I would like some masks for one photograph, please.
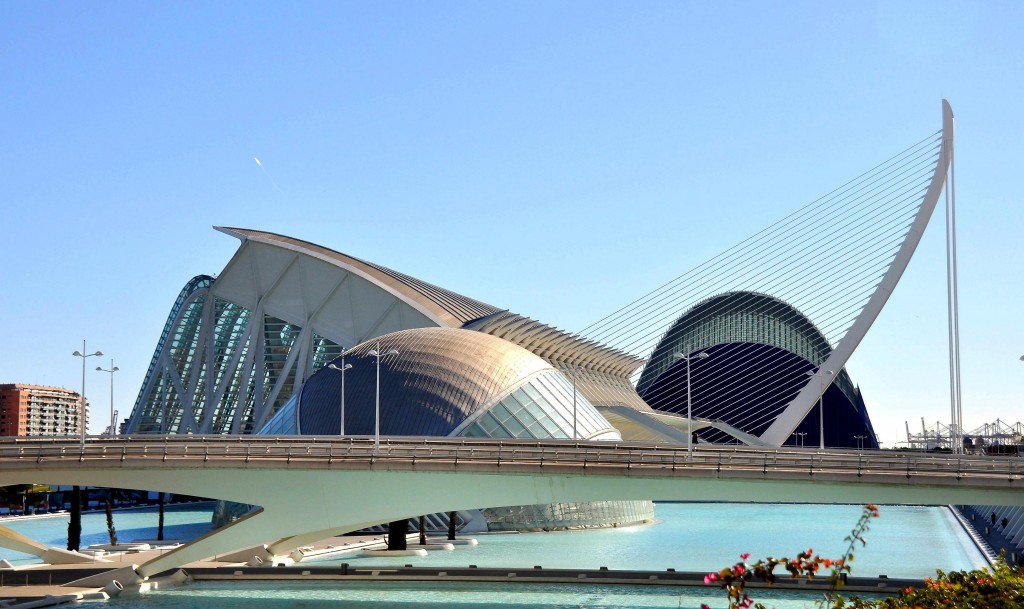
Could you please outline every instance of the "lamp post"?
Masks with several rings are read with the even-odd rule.
[[[341,373],[340,404],[340,420],[339,435],[344,437],[345,433],[345,371],[354,367],[350,364],[346,364],[344,360],[344,350],[341,356],[341,366],[336,366],[332,363],[326,367]]]
[[[160,385],[161,402],[160,429],[161,434],[166,434],[169,432],[169,428],[166,423],[167,413],[166,378],[164,378]]]
[[[577,439],[577,380],[578,366],[574,364],[569,366],[572,373],[573,395],[573,411],[572,434],[572,439]]]
[[[368,352],[368,355],[376,357],[376,386],[375,409],[375,438],[373,452],[375,454],[379,453],[380,435],[380,360],[382,355],[380,350],[380,342],[378,338],[377,343],[377,348]],[[383,354],[396,356],[400,353],[395,349],[391,349]]]
[[[859,450],[863,450],[863,443],[866,438],[866,436],[862,435],[856,435],[855,438],[858,442],[858,448]]]
[[[819,449],[824,450],[825,449],[824,436],[824,414],[823,397],[825,389],[825,385],[824,378],[821,378],[819,384],[820,391],[819,396],[819,436],[820,444]],[[829,370],[825,370],[825,378],[833,376],[833,371]],[[811,377],[816,377],[816,371],[807,371],[807,375]]]
[[[692,461],[693,453],[692,407],[691,379],[690,368],[690,360],[695,358],[698,359],[705,359],[710,356],[707,352],[702,351],[694,355],[689,355],[682,353],[675,353],[674,358],[678,360],[685,360],[686,364],[687,392],[687,423],[688,437],[687,444],[688,460]]]
[[[113,380],[115,372],[119,371],[118,367],[114,366],[114,362],[111,358],[111,369],[105,369],[100,366],[96,367],[96,371],[106,372],[110,374],[110,436],[117,436],[115,424],[116,411],[114,409],[114,400],[113,395],[114,385]]]
[[[797,432],[793,434],[798,437],[799,443],[799,447],[802,448],[804,447],[804,436],[806,436],[806,432]]]
[[[81,352],[76,350],[72,355],[82,358],[82,372],[80,420],[80,445],[84,451],[86,431],[85,424],[85,370],[86,358],[93,356],[102,356],[103,354],[100,350],[93,353],[86,353],[86,342],[83,338],[83,347]]]

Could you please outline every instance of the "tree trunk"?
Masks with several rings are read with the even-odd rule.
[[[111,545],[117,545],[118,541],[117,534],[114,526],[113,517],[113,489],[110,489],[110,495],[105,502],[105,511],[108,534]]]
[[[72,488],[71,509],[68,530],[68,540],[67,549],[70,551],[78,551],[80,547],[81,533],[81,488],[77,485]]]
[[[425,519],[424,515],[419,516],[419,545],[426,545]]]
[[[456,513],[457,512],[453,511],[448,514],[449,519],[447,540],[456,540]]]
[[[408,519],[402,519],[402,520],[390,522],[388,526],[388,551],[407,550]]]
[[[164,541],[164,518],[165,496],[164,492],[160,492],[158,495],[158,518],[157,541]]]

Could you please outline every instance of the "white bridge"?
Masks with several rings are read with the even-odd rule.
[[[380,523],[423,514],[487,507],[581,501],[647,499],[724,502],[1024,505],[1024,460],[1013,458],[879,451],[767,449],[733,446],[699,446],[689,460],[686,445],[601,442],[426,438],[387,438],[375,452],[373,439],[300,436],[192,436],[91,438],[81,447],[77,440],[15,439],[0,441],[0,485],[39,483],[156,490],[259,505],[263,509],[136,568],[138,575],[145,577],[204,558],[244,548],[269,559],[321,539]],[[0,531],[0,543],[26,551],[26,539],[7,529]]]

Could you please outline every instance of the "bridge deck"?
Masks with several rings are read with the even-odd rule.
[[[825,450],[699,445],[690,456],[685,445],[602,442],[427,438],[389,438],[376,449],[371,438],[352,437],[298,436],[215,436],[144,436],[90,439],[83,447],[78,441],[63,439],[0,439],[0,471],[63,469],[72,460],[96,468],[263,468],[417,471],[532,472],[619,476],[626,475],[730,478],[805,479],[809,476],[831,479],[965,485],[975,487],[1004,487],[1024,483],[1024,460],[1017,458],[888,451]]]

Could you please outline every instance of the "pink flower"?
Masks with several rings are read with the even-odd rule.
[[[701,604],[701,609],[711,609],[709,605],[707,604]]]
[[[710,584],[714,582],[718,579],[718,575],[715,573],[710,573],[705,576],[704,580],[705,584]]]
[[[750,553],[745,553],[740,555],[740,558],[745,561],[750,557]]]

